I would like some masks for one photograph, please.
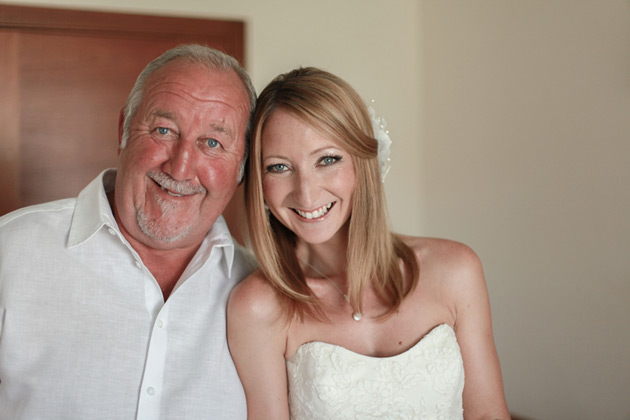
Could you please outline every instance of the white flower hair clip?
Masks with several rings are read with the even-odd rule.
[[[381,176],[382,183],[385,179],[385,178],[389,171],[390,167],[390,156],[391,140],[389,136],[389,132],[386,128],[387,124],[385,119],[377,116],[372,106],[374,103],[373,99],[368,107],[368,110],[371,120],[374,133],[374,136],[378,143],[378,158],[380,166]]]

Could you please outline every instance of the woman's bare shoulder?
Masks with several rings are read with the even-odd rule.
[[[447,239],[412,236],[399,236],[415,253],[420,263],[424,265],[429,264],[437,264],[441,266],[447,263],[447,267],[474,268],[480,263],[477,255],[474,250],[467,245],[463,243]]]
[[[447,292],[452,298],[473,288],[485,288],[485,283],[482,265],[478,256],[472,248],[463,243],[447,239],[405,236],[401,238],[414,252],[417,258],[420,269],[420,282],[428,286],[437,287],[443,292]]]
[[[464,318],[469,318],[470,308],[479,308],[484,311],[487,304],[487,290],[481,261],[473,249],[467,245],[453,240],[434,238],[404,237],[405,242],[413,249],[417,256],[420,270],[418,287],[412,297],[414,297],[426,305],[426,299],[438,304],[438,308],[447,309],[446,318],[451,325],[458,329]]]
[[[256,320],[265,323],[274,323],[282,314],[282,307],[279,294],[267,280],[260,271],[254,271],[239,283],[232,289],[228,303],[228,315],[243,317]]]

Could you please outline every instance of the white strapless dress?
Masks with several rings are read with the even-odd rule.
[[[339,346],[320,342],[304,343],[293,356],[287,360],[291,420],[373,420],[377,419],[398,420],[420,419],[425,420],[463,420],[462,396],[464,381],[463,363],[454,331],[450,326],[443,324],[436,327],[419,341],[416,345],[403,353],[390,357],[379,358],[361,355]]]

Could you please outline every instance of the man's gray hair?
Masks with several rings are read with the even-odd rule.
[[[127,99],[124,111],[123,130],[120,147],[122,149],[126,147],[130,134],[131,123],[143,99],[144,87],[149,77],[156,71],[171,61],[178,59],[191,63],[204,65],[211,69],[227,71],[232,70],[238,75],[248,95],[250,106],[250,111],[245,133],[245,151],[238,177],[239,183],[243,176],[245,165],[249,152],[249,142],[252,125],[252,119],[256,103],[256,93],[249,76],[234,57],[215,49],[206,46],[195,44],[184,44],[168,50],[148,64],[139,75]]]

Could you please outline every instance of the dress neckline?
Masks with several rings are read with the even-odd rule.
[[[334,350],[350,354],[358,358],[381,360],[392,360],[399,357],[402,357],[420,347],[434,336],[442,331],[446,331],[454,335],[454,330],[448,323],[443,323],[435,326],[419,339],[416,343],[406,350],[397,354],[389,356],[373,356],[367,355],[353,351],[343,346],[322,341],[315,340],[301,344],[293,355],[286,359],[287,362],[292,362],[296,359],[308,348],[316,346],[328,347]]]

